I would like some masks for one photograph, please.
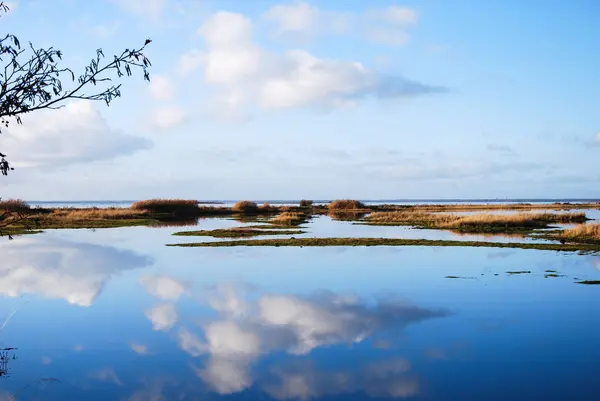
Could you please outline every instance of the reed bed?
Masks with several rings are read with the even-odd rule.
[[[87,209],[67,208],[61,208],[59,209],[53,209],[47,217],[52,218],[59,218],[62,220],[76,220],[99,219],[133,219],[143,217],[149,213],[144,210],[138,210],[126,208],[91,208]]]
[[[348,210],[365,209],[365,205],[361,202],[357,200],[344,199],[340,200],[335,200],[331,202],[328,206],[328,210]]]
[[[370,224],[381,225],[412,225],[430,228],[450,229],[468,232],[509,231],[520,230],[528,230],[547,227],[550,223],[566,223],[585,222],[587,218],[584,212],[564,213],[521,213],[504,215],[484,213],[469,215],[460,215],[448,213],[428,213],[420,211],[399,211],[395,212],[379,212],[373,213],[366,218]]]
[[[164,214],[178,216],[194,216],[198,215],[198,200],[172,199],[149,199],[151,200],[146,200],[134,202],[131,206],[131,209],[144,211],[153,214]]]
[[[568,241],[589,242],[600,243],[600,223],[595,223],[591,224],[581,224],[569,229],[564,230],[561,235],[561,238]]]

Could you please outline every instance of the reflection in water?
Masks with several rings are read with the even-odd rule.
[[[183,326],[177,332],[178,346],[193,357],[208,356],[204,366],[194,368],[198,376],[215,391],[222,394],[231,394],[249,388],[254,382],[251,366],[262,356],[283,351],[293,355],[306,355],[318,347],[360,343],[364,341],[376,331],[396,333],[408,325],[430,318],[446,316],[447,312],[425,309],[392,299],[379,299],[370,304],[354,296],[344,296],[328,292],[321,292],[309,297],[274,294],[262,294],[255,298],[241,297],[235,286],[222,284],[216,288],[208,298],[208,305],[219,313],[217,318],[204,324],[201,333],[196,333]],[[374,396],[399,396],[416,392],[418,387],[414,380],[403,376],[411,366],[405,360],[395,360],[382,365],[372,365],[359,372],[316,373],[306,367],[279,368],[271,373],[273,377],[266,379],[265,391],[277,399],[314,396],[319,393],[364,391]]]
[[[38,294],[50,298],[64,299],[71,304],[82,306],[90,306],[101,292],[109,278],[120,271],[150,265],[150,259],[132,252],[119,250],[114,247],[75,242],[38,235],[9,242],[0,242],[0,253],[2,257],[2,265],[0,265],[0,295],[14,297],[24,294]]]
[[[419,379],[410,372],[411,368],[410,362],[401,358],[392,359],[360,367],[357,371],[348,370],[344,371],[328,372],[319,371],[310,363],[302,363],[291,366],[274,368],[270,373],[270,377],[266,379],[262,389],[274,399],[283,400],[300,399],[304,400],[335,395],[363,392],[370,397],[397,398],[404,398],[416,395],[419,391]]]
[[[162,304],[154,307],[146,311],[145,316],[152,322],[154,331],[165,331],[171,329],[178,319],[178,315],[174,304]]]
[[[142,276],[139,281],[141,285],[145,288],[147,292],[156,297],[168,301],[177,301],[186,290],[186,286],[179,281],[167,276]]]

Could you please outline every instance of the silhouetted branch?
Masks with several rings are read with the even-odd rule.
[[[24,114],[43,109],[57,109],[63,107],[67,100],[80,99],[105,102],[107,106],[116,98],[121,96],[121,84],[105,86],[101,89],[103,83],[111,83],[114,77],[132,76],[135,68],[142,70],[144,80],[150,81],[148,69],[151,65],[150,61],[144,54],[145,47],[152,42],[147,38],[142,46],[136,49],[126,49],[119,55],[114,55],[111,61],[103,64],[106,60],[102,49],[96,50],[96,55],[85,68],[83,73],[77,77],[71,68],[59,66],[64,53],[52,47],[46,48],[36,48],[30,41],[27,47],[22,48],[19,40],[15,35],[7,34],[0,41],[0,123],[6,127],[13,118],[20,125]],[[3,175],[7,175],[8,171],[13,170],[5,159],[6,155],[1,154],[0,169]],[[0,2],[0,14],[8,12],[9,8],[4,2]],[[63,82],[75,83],[73,87],[68,88],[63,86]],[[85,90],[92,87],[99,88],[90,92]]]

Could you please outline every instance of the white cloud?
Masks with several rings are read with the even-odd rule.
[[[110,127],[106,121],[96,109],[91,101],[78,101],[67,104],[64,108],[56,110],[42,110],[31,115],[24,115],[22,126],[13,122],[3,134],[2,151],[10,156],[15,167],[48,167],[68,164],[110,159],[120,155],[130,154],[141,149],[147,149],[152,145],[149,140],[123,133]]]
[[[367,26],[367,36],[370,40],[394,46],[400,46],[404,45],[410,40],[410,36],[406,29],[418,22],[418,15],[416,11],[406,7],[392,6],[386,9],[370,11],[367,15],[369,22]]]
[[[159,130],[165,130],[169,129],[174,128],[182,124],[186,121],[187,117],[186,113],[180,108],[175,106],[160,108],[154,111],[153,116],[153,123],[155,128]]]
[[[161,304],[150,309],[145,312],[146,317],[152,322],[153,326],[153,330],[158,331],[167,331],[172,328],[178,319],[178,315],[174,305],[172,304]]]
[[[149,89],[151,95],[155,100],[164,101],[168,101],[172,100],[175,96],[174,84],[171,79],[163,75],[158,75],[154,74],[151,78]]]
[[[111,0],[111,1],[125,10],[133,14],[143,18],[156,19],[162,16],[164,11],[166,7],[166,0]]]
[[[189,74],[199,68],[203,63],[205,58],[204,53],[196,49],[193,49],[185,53],[181,56],[179,62],[179,72],[184,75]]]
[[[398,25],[410,25],[414,24],[418,22],[418,15],[416,11],[410,8],[406,7],[394,6],[390,6],[390,7],[379,13],[379,18],[391,24]]]
[[[380,98],[405,97],[445,91],[442,87],[433,87],[399,77],[385,77],[357,62],[339,61],[318,58],[303,50],[291,50],[282,54],[269,52],[259,47],[252,39],[252,21],[240,13],[218,12],[209,17],[197,31],[204,40],[208,49],[201,56],[197,54],[195,58],[202,66],[206,82],[215,86],[218,90],[216,98],[220,109],[231,109],[233,115],[241,108],[255,106],[265,109],[279,109],[309,107],[331,108],[346,107],[362,98],[372,96]],[[295,27],[302,25],[299,21]]]
[[[142,276],[139,280],[140,284],[151,294],[163,300],[172,301],[177,301],[186,290],[186,287],[179,281],[167,276]]]
[[[34,294],[53,299],[63,299],[72,305],[90,306],[101,292],[108,280],[120,271],[149,265],[150,259],[127,251],[122,251],[115,248],[55,239],[43,236],[30,237],[17,241],[0,243],[0,252],[2,259],[0,266],[0,295],[15,297],[25,294]]]
[[[319,28],[320,9],[305,2],[295,2],[297,3],[275,5],[266,12],[264,16],[265,19],[275,25],[276,34],[281,35],[290,33],[304,36],[316,33]]]
[[[148,350],[147,346],[141,344],[131,343],[130,342],[129,346],[131,350],[140,355],[146,355],[148,354]]]
[[[596,144],[600,145],[600,131],[598,131],[595,135],[594,139]]]

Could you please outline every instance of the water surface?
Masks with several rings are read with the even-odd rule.
[[[203,400],[207,399],[322,400],[406,399],[411,400],[596,400],[599,390],[600,286],[575,284],[580,280],[600,280],[600,256],[529,250],[475,248],[387,247],[293,248],[180,248],[164,246],[179,228],[134,227],[102,230],[59,230],[0,242],[0,321],[6,322],[0,334],[1,348],[12,348],[1,365],[0,400],[14,394],[20,400]],[[400,233],[397,227],[359,227],[339,225],[350,234]],[[233,220],[203,219],[198,226],[208,229],[239,225]],[[314,229],[337,235],[328,218],[316,219]]]

